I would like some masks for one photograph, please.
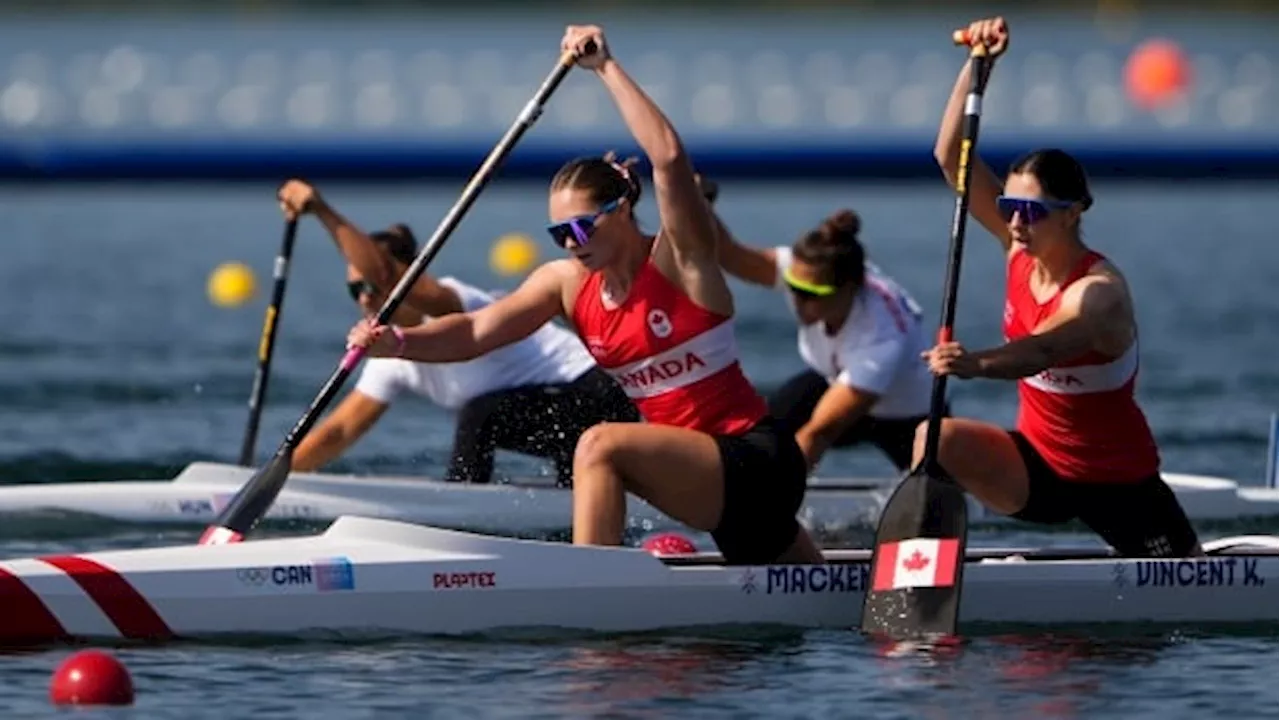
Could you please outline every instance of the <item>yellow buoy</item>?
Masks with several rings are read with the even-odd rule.
[[[223,307],[233,307],[241,305],[250,300],[256,294],[256,282],[253,270],[243,263],[231,262],[219,265],[208,278],[207,291],[210,300],[216,305]]]
[[[519,233],[510,233],[500,237],[493,245],[490,255],[490,265],[494,272],[506,276],[523,274],[529,271],[538,260],[538,249],[536,243],[526,235]]]

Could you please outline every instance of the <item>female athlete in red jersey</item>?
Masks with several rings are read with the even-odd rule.
[[[1183,556],[1200,553],[1198,540],[1177,500],[1160,475],[1158,451],[1149,426],[1133,395],[1138,366],[1138,336],[1132,301],[1125,279],[1113,264],[1081,242],[1080,217],[1092,204],[1084,169],[1062,150],[1038,150],[1014,162],[1003,187],[988,166],[974,157],[969,212],[1000,241],[1007,259],[1007,286],[1004,319],[1005,345],[972,353],[956,342],[943,343],[924,353],[933,372],[960,376],[1018,380],[1019,406],[1015,431],[968,419],[943,420],[940,463],[965,488],[995,510],[1029,522],[1059,523],[1078,518],[1125,556]],[[935,150],[936,159],[953,186],[959,163],[961,128],[970,77],[967,62],[946,107]],[[1008,43],[1008,27],[1000,17],[971,24],[970,37],[987,45],[994,59],[1004,52]],[[924,426],[917,430],[916,458],[923,454]]]
[[[640,191],[628,168],[599,157],[571,160],[552,179],[549,199],[550,235],[573,256],[541,265],[516,291],[475,312],[447,316],[404,330],[372,327],[367,320],[354,327],[348,339],[376,356],[398,355],[423,362],[462,362],[523,338],[557,315],[567,317],[600,365],[616,379],[638,407],[647,423],[603,423],[581,435],[574,458],[574,544],[616,545],[622,541],[627,490],[686,525],[710,532],[728,563],[822,562],[821,554],[795,518],[806,487],[806,463],[793,437],[768,416],[766,404],[741,372],[733,326],[734,302],[716,256],[716,230],[679,136],[663,114],[610,55],[601,29],[593,26],[569,26],[561,48],[580,52],[593,40],[598,50],[579,59],[579,66],[594,71],[612,95],[625,122],[652,165],[661,226],[655,237],[640,232],[632,213]]]

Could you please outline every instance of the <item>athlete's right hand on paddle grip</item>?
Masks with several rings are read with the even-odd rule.
[[[952,36],[954,44],[970,46],[981,44],[986,47],[990,57],[995,57],[1004,53],[1007,49],[1010,37],[1008,25],[1003,17],[995,17],[972,22],[967,28],[959,29],[954,31]]]
[[[347,338],[347,348],[363,347],[367,356],[374,357],[393,357],[397,355],[398,342],[394,334],[388,326],[375,324],[375,318],[363,318],[350,329]]]
[[[287,220],[293,220],[299,215],[314,211],[317,206],[321,201],[318,191],[310,184],[302,180],[294,178],[287,181],[280,187],[277,193],[281,208]]]
[[[611,58],[602,28],[593,25],[583,26],[572,25],[567,27],[561,43],[561,50],[566,53],[570,52],[574,54],[578,66],[587,69],[595,70],[603,66]]]

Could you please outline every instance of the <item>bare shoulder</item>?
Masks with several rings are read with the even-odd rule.
[[[1070,287],[1065,295],[1064,300],[1073,298],[1078,302],[1102,309],[1111,309],[1115,306],[1128,310],[1132,305],[1128,283],[1122,272],[1110,260],[1100,260],[1089,269],[1084,277]]]
[[[1077,308],[1081,314],[1112,313],[1128,308],[1128,290],[1122,277],[1117,275],[1091,274],[1072,284],[1063,294],[1061,305]]]
[[[571,258],[562,258],[545,263],[536,270],[526,282],[533,282],[536,275],[538,284],[548,293],[552,293],[559,298],[563,315],[569,317],[581,286],[588,273],[581,263]]]
[[[536,276],[543,277],[543,281],[560,283],[578,279],[587,273],[581,263],[570,258],[559,258],[545,263],[540,266],[531,274],[530,279]]]
[[[1071,285],[1063,295],[1061,308],[1076,315],[1090,324],[1098,333],[1097,349],[1110,354],[1119,354],[1129,346],[1136,334],[1135,319],[1133,305],[1126,280],[1116,267],[1107,261],[1099,261],[1082,279]]]
[[[490,308],[499,315],[533,306],[544,306],[559,299],[563,294],[565,286],[571,283],[571,269],[565,260],[556,260],[541,265],[532,271],[514,291],[503,295],[495,302],[478,312],[485,312]]]

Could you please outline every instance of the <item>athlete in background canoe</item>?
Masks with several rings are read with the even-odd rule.
[[[858,236],[861,222],[853,210],[840,210],[803,235],[791,246],[759,249],[742,245],[712,212],[720,227],[719,263],[727,272],[749,283],[781,290],[799,322],[798,351],[809,368],[790,378],[769,400],[770,412],[793,433],[812,470],[828,449],[849,447],[866,442],[874,443],[901,471],[910,465],[915,429],[927,417],[933,378],[918,356],[929,346],[916,301],[902,288],[867,260]],[[718,195],[718,188],[706,193],[710,201]]]
[[[458,361],[478,356],[523,338],[559,314],[568,318],[602,367],[618,379],[648,422],[599,424],[583,435],[575,454],[573,537],[575,544],[618,545],[623,535],[627,490],[688,527],[709,531],[728,563],[823,562],[822,556],[796,518],[806,487],[807,466],[792,434],[768,416],[766,403],[742,373],[733,326],[734,301],[716,258],[716,230],[680,138],[664,114],[613,59],[599,27],[568,27],[561,50],[579,52],[579,66],[593,71],[613,97],[626,124],[652,166],[661,227],[653,237],[640,231],[633,214],[640,184],[626,167],[594,156],[570,161],[552,178],[549,197],[550,235],[573,256],[539,266],[518,289],[479,311],[452,315],[402,332],[404,343],[398,350],[395,333],[366,319],[353,327],[348,340],[378,356],[396,355],[426,361]],[[582,55],[591,42],[598,49]]]
[[[483,483],[491,482],[496,448],[547,459],[556,467],[558,485],[571,484],[573,454],[579,435],[598,422],[637,420],[635,409],[614,380],[600,369],[574,334],[549,322],[522,341],[465,363],[433,364],[392,358],[372,359],[365,364],[354,389],[303,439],[293,457],[293,470],[314,470],[333,460],[365,434],[398,396],[408,391],[458,413],[452,455],[444,480]],[[402,224],[368,236],[331,207],[310,184],[292,179],[278,191],[286,216],[301,211],[314,214],[327,229],[347,261],[346,280],[348,292],[366,316],[374,316],[419,250],[410,229]],[[411,328],[440,316],[483,308],[495,300],[488,293],[450,277],[433,278],[425,274],[417,281],[393,318],[396,324]]]
[[[1197,537],[1174,494],[1160,476],[1157,444],[1133,393],[1139,364],[1138,334],[1129,287],[1115,265],[1081,241],[1081,216],[1093,203],[1084,170],[1074,158],[1059,149],[1033,151],[1012,164],[1003,186],[983,160],[973,157],[969,212],[1000,241],[1007,265],[1006,299],[1003,322],[1006,344],[973,353],[957,342],[942,343],[923,354],[933,371],[961,377],[1017,380],[1019,404],[1015,431],[975,420],[951,419],[942,421],[940,463],[960,484],[994,510],[1028,522],[1055,524],[1078,518],[1124,556],[1178,557],[1201,553]],[[966,62],[946,107],[935,149],[937,161],[953,187],[957,170],[970,64]],[[969,36],[989,46],[993,59],[1006,50],[1010,33],[1001,17],[972,23]],[[923,451],[924,425],[917,435],[917,454]]]

